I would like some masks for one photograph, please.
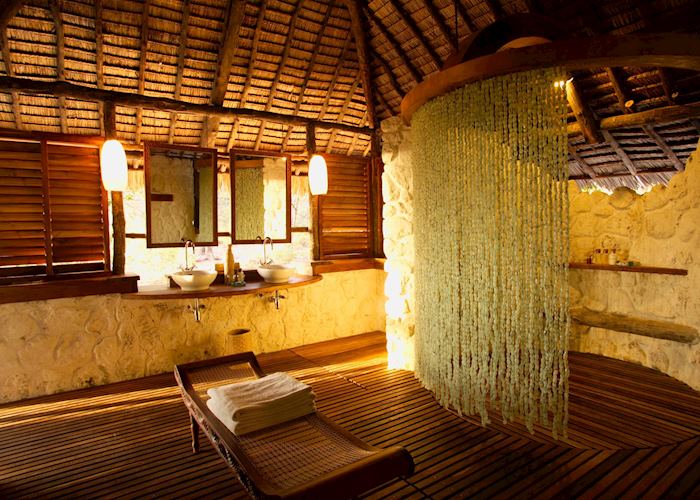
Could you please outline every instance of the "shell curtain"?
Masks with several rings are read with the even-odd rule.
[[[416,375],[443,405],[469,415],[479,414],[484,425],[489,422],[487,407],[498,407],[506,422],[521,417],[531,433],[537,423],[550,427],[555,437],[566,431],[568,392],[567,346],[570,320],[567,277],[569,244],[568,229],[566,98],[561,82],[567,75],[561,67],[512,74],[475,83],[432,100],[413,116],[416,273]]]

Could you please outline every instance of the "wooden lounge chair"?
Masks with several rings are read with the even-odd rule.
[[[252,352],[248,352],[209,360],[175,366],[175,376],[181,389],[184,402],[190,412],[193,452],[199,450],[199,429],[203,431],[219,454],[234,471],[245,488],[255,498],[350,498],[398,477],[406,477],[413,473],[413,461],[408,451],[401,447],[383,449],[370,446],[335,424],[317,412],[291,421],[241,436],[234,435],[206,406],[207,389],[237,381],[259,378],[265,375]]]

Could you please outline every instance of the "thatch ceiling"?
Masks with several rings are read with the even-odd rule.
[[[372,125],[365,98],[361,61],[346,0],[245,0],[238,30],[233,35],[229,27],[236,22],[231,0],[7,0],[0,7],[0,28],[7,16],[7,28],[2,30],[2,75],[45,80],[62,80],[80,85],[199,103],[268,111],[358,126]],[[402,97],[423,79],[438,71],[455,49],[456,41],[508,15],[531,12],[548,15],[570,36],[629,33],[639,31],[696,31],[700,9],[695,0],[596,0],[589,2],[548,0],[371,0],[358,2],[367,48],[373,100],[378,120],[398,114]],[[603,143],[588,145],[580,135],[570,137],[570,174],[585,184],[592,174],[620,176],[597,178],[599,184],[637,184],[629,169],[656,173],[638,177],[648,182],[666,181],[694,150],[698,139],[698,124],[687,120],[645,128],[616,129],[605,135]],[[223,152],[232,147],[302,153],[305,147],[305,127],[245,118],[221,118],[218,124],[198,115],[117,106],[117,134],[128,142],[155,141],[194,145],[213,145]],[[573,74],[582,95],[597,119],[659,107],[700,102],[700,77],[696,72],[649,68],[602,68]],[[15,93],[0,93],[0,127],[77,134],[102,134],[101,105],[85,100]],[[370,136],[346,131],[317,130],[318,149],[345,154],[369,154]],[[233,43],[234,51],[225,51]]]

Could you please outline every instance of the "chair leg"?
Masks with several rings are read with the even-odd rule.
[[[199,425],[197,421],[193,415],[190,415],[191,426],[192,446],[193,453],[197,453],[199,450]]]

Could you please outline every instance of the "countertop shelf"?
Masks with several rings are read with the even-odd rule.
[[[659,274],[682,275],[687,275],[688,273],[687,269],[645,266],[626,266],[618,265],[596,264],[591,264],[580,262],[569,262],[569,269],[579,269],[602,270],[610,271],[631,272],[640,273]]]
[[[144,288],[134,293],[122,294],[123,299],[141,300],[170,299],[180,299],[199,298],[232,296],[271,292],[278,290],[292,288],[311,284],[321,280],[322,276],[316,276],[294,275],[289,280],[289,282],[281,284],[275,284],[258,281],[251,282],[242,287],[235,287],[218,284],[211,285],[208,290],[198,291],[184,291],[179,288]]]

